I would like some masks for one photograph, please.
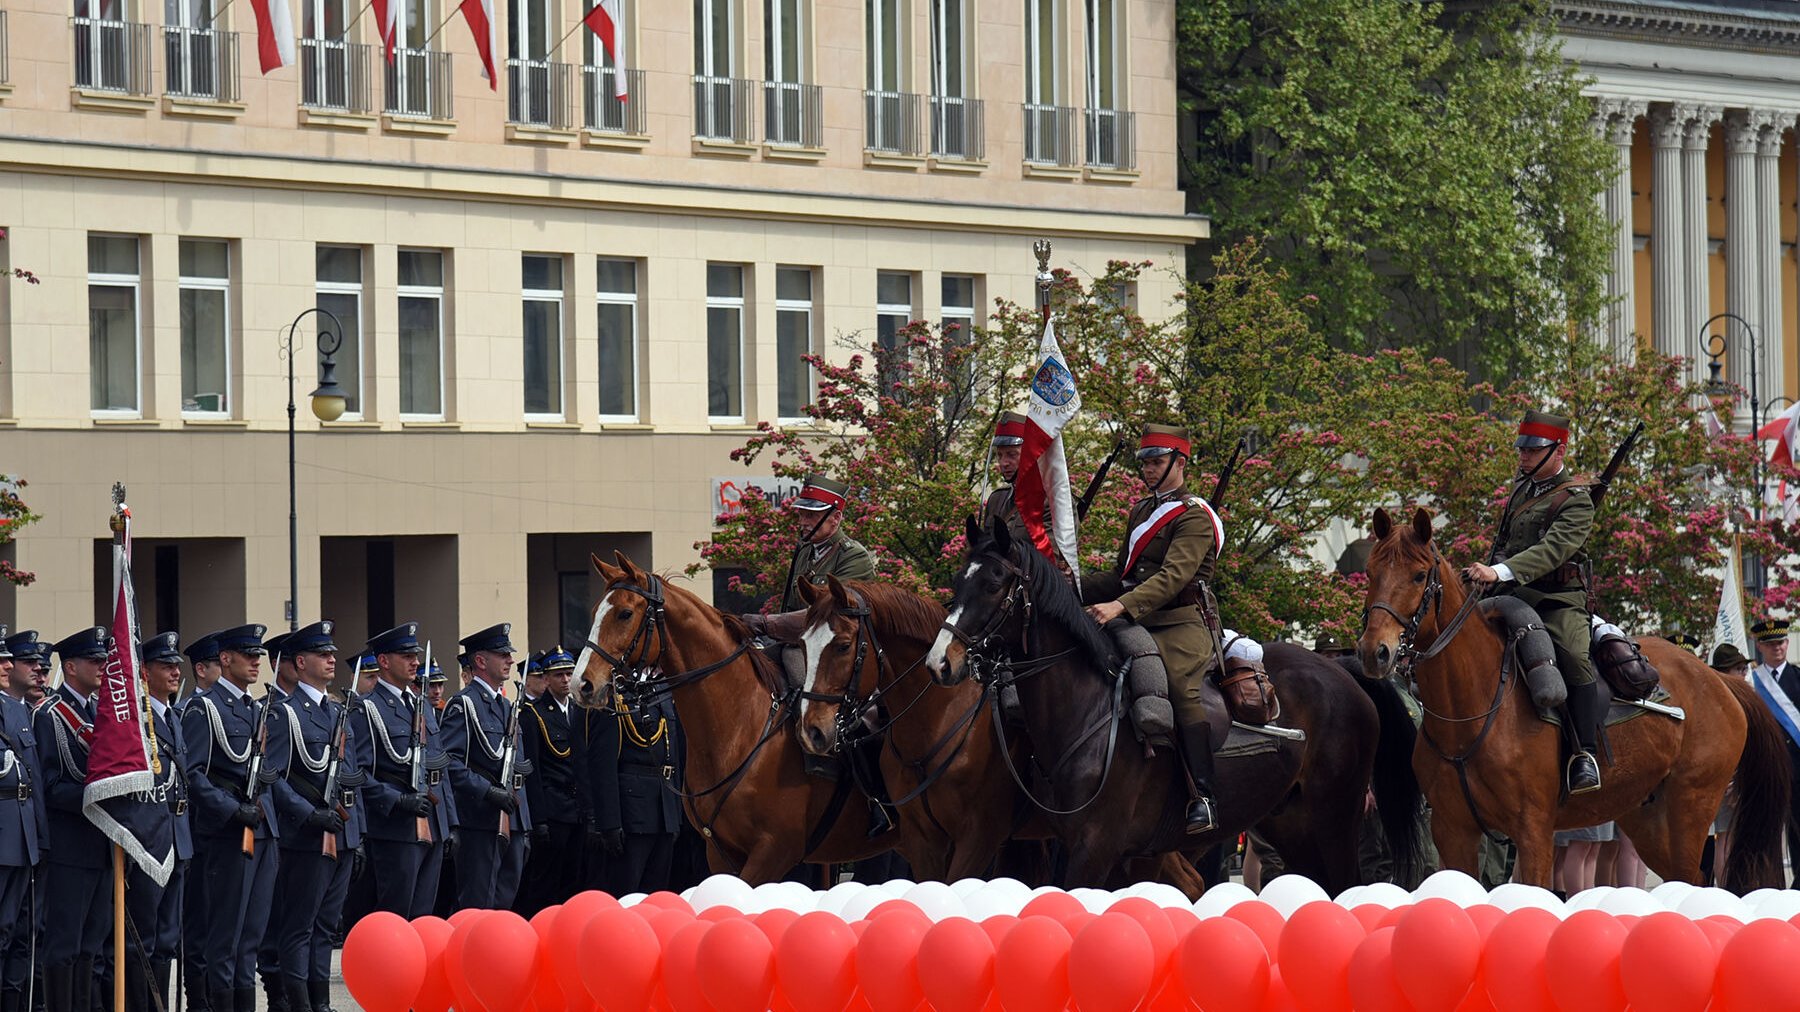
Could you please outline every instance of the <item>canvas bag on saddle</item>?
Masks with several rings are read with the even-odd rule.
[[[1228,629],[1223,631],[1224,644],[1222,669],[1218,675],[1219,687],[1231,719],[1245,724],[1265,726],[1273,722],[1280,712],[1273,684],[1266,672],[1261,644]]]
[[[1619,627],[1595,617],[1593,621],[1593,636],[1590,648],[1590,654],[1599,675],[1619,698],[1630,700],[1648,699],[1660,684],[1660,674],[1642,653],[1637,642],[1626,636]]]

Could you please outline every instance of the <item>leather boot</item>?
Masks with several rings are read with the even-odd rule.
[[[852,764],[854,777],[869,799],[869,826],[866,837],[873,839],[893,830],[897,824],[897,812],[894,808],[878,762],[883,739],[867,735],[855,741],[847,750]]]
[[[1607,701],[1602,699],[1599,683],[1595,681],[1587,684],[1570,686],[1568,706],[1579,748],[1569,759],[1566,769],[1566,787],[1571,796],[1599,790],[1603,785],[1596,755],[1600,723],[1604,718]]]
[[[228,987],[220,989],[209,990],[208,1007],[215,1012],[225,1012],[229,1010],[236,1012],[235,995],[234,989]]]
[[[1216,828],[1217,819],[1212,782],[1214,766],[1210,723],[1199,721],[1181,727],[1182,751],[1193,790],[1185,814],[1185,828],[1189,835],[1203,834]]]
[[[253,985],[249,987],[234,988],[232,995],[233,1006],[236,1012],[258,1012],[256,1005],[256,989]]]
[[[95,961],[92,956],[76,957],[72,967],[72,979],[70,991],[71,1008],[85,1012],[89,1012],[94,1008],[95,990]]]
[[[267,1012],[305,1012],[304,1006],[290,1007],[289,994],[286,989],[283,976],[280,972],[264,971],[259,974],[267,1006]]]
[[[171,959],[158,959],[152,963],[152,983],[155,997],[148,1007],[155,1012],[160,1008],[166,1012],[172,1008],[174,1000],[171,996],[171,983],[173,975],[173,965]]]
[[[211,995],[207,988],[204,971],[200,962],[189,954],[182,956],[182,980],[185,993],[185,1012],[211,1012]]]
[[[330,984],[328,980],[309,980],[307,987],[311,1003],[311,1012],[336,1012],[331,1008]]]
[[[125,1007],[128,1012],[149,1012],[149,989],[142,961],[135,957],[137,953],[128,952],[124,974],[125,982]]]
[[[284,973],[280,978],[282,996],[290,1012],[307,1012],[311,1005],[307,981],[301,978],[289,976]]]
[[[74,968],[72,963],[54,966],[47,966],[44,971],[46,1012],[75,1012],[73,1001],[73,990]]]

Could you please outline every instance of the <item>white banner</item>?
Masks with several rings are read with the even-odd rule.
[[[1749,641],[1744,613],[1742,587],[1742,576],[1738,556],[1738,547],[1735,540],[1726,558],[1719,605],[1716,614],[1711,646],[1715,648],[1729,642],[1754,657],[1754,650]]]

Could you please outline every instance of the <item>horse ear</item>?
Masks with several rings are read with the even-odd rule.
[[[1432,524],[1432,518],[1430,512],[1423,507],[1418,507],[1412,519],[1412,531],[1421,543],[1427,545],[1431,543],[1433,533]]]
[[[1003,518],[995,515],[991,522],[990,528],[992,537],[1001,553],[1005,554],[1010,553],[1012,539],[1011,534]]]
[[[966,516],[966,524],[965,533],[968,550],[972,551],[977,544],[982,540],[983,536],[982,530],[973,514]]]
[[[609,585],[620,581],[625,575],[622,569],[608,564],[591,552],[590,557],[593,568]]]
[[[1373,517],[1372,532],[1375,540],[1380,541],[1385,540],[1392,532],[1392,520],[1385,508],[1378,507]]]
[[[626,554],[619,550],[615,549],[615,557],[625,574],[634,578],[641,577],[642,572]]]
[[[846,590],[842,583],[834,576],[827,576],[827,584],[834,606],[840,609],[850,607],[851,603]]]
[[[801,579],[796,581],[796,586],[803,602],[808,607],[817,602],[825,592],[810,580]]]

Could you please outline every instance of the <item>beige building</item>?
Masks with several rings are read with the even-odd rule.
[[[328,424],[311,416],[321,313],[300,321],[295,359],[299,620],[334,617],[347,648],[396,621],[417,617],[444,656],[459,633],[505,619],[534,648],[586,629],[589,552],[622,548],[647,567],[689,564],[714,517],[714,478],[755,479],[727,456],[759,421],[797,420],[813,390],[802,352],[846,356],[840,338],[871,339],[910,319],[982,321],[994,299],[1031,300],[1034,237],[1052,238],[1056,263],[1090,275],[1116,257],[1176,264],[1207,223],[1185,214],[1176,181],[1175,0],[624,0],[623,50],[615,60],[581,24],[581,0],[495,0],[497,87],[490,87],[465,19],[443,0],[399,0],[393,62],[385,60],[375,11],[348,0],[295,0],[296,63],[262,75],[252,0],[0,0],[0,268],[29,268],[43,283],[0,285],[0,471],[29,480],[28,502],[46,518],[3,552],[39,579],[24,591],[0,590],[0,621],[56,638],[95,620],[109,591],[105,523],[111,482],[129,485],[142,626],[184,635],[250,620],[281,628],[289,581],[286,327],[309,309],[329,310],[343,330],[335,361],[351,410]],[[1151,273],[1133,297],[1152,312],[1174,293],[1168,279]]]

